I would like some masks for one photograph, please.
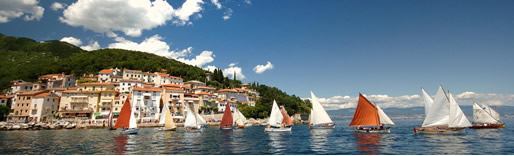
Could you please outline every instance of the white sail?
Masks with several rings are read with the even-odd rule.
[[[310,111],[309,119],[308,120],[309,124],[312,124],[313,110],[312,108]]]
[[[170,112],[169,111],[168,103],[164,103],[164,105],[161,112],[159,122],[160,126],[161,125],[165,124],[166,114],[166,112]]]
[[[312,105],[311,118],[311,123],[314,125],[320,124],[333,123],[333,122],[326,111],[325,111],[323,107],[320,103],[318,99],[311,90],[311,101]]]
[[[500,119],[500,114],[490,107],[487,105],[483,104],[481,105],[484,110],[492,116],[490,117],[492,117],[498,121],[496,122],[501,122]]]
[[[234,119],[234,123],[238,125],[244,125],[246,122],[246,118],[238,109],[234,109],[233,117]]]
[[[195,115],[191,109],[190,110],[189,106],[186,106],[187,115],[186,116],[184,124],[184,127],[197,128],[198,126]]]
[[[129,120],[129,128],[137,128],[137,124],[135,116],[135,111],[136,107],[133,105],[132,105],[133,107],[131,109],[131,114]],[[138,114],[141,115],[141,113]]]
[[[277,104],[275,100],[274,99],[271,112],[270,116],[269,121],[268,120],[269,125],[276,127],[281,127],[281,122],[282,124],[283,117]]]
[[[458,104],[451,93],[450,92],[448,97],[450,106],[449,109],[449,122],[448,126],[451,127],[460,127],[458,128],[466,127],[470,127],[472,126],[469,120],[468,120],[463,112],[460,108]]]
[[[477,123],[486,123],[495,124],[499,122],[500,121],[495,118],[494,118],[492,114],[491,114],[487,111],[484,108],[488,109],[486,107],[482,108],[483,107],[476,103],[474,103],[473,106],[473,110],[474,122]],[[492,110],[496,113],[497,115],[496,111]]]
[[[430,106],[433,105],[434,101],[426,91],[422,88],[422,92],[421,96],[423,99],[425,103],[425,115],[429,113],[428,111],[430,110]]]
[[[207,123],[205,119],[197,112],[194,112],[197,124],[200,125],[206,125]]]
[[[445,94],[445,93],[442,87],[440,86],[434,98],[434,100],[431,106],[429,106],[425,119],[423,123],[422,127],[443,126],[447,126],[449,122],[449,101]]]
[[[394,123],[385,113],[378,105],[375,105],[378,111],[379,119],[380,119],[380,123],[386,125],[395,125]]]

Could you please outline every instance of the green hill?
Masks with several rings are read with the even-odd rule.
[[[73,74],[77,76],[87,73],[91,73],[95,74],[101,69],[118,67],[152,72],[164,69],[171,75],[183,77],[185,81],[192,80],[198,80],[205,81],[207,74],[213,75],[213,80],[206,83],[217,88],[237,87],[241,85],[240,81],[227,78],[222,76],[221,69],[214,73],[209,72],[197,67],[193,66],[171,59],[148,53],[118,49],[102,49],[88,52],[68,43],[53,40],[53,41],[40,42],[27,38],[20,38],[8,36],[0,34],[0,76],[0,91],[9,88],[10,81],[19,79],[27,81],[35,81],[41,75],[53,73],[62,73]],[[281,91],[277,88],[263,85],[252,85],[261,95],[261,100],[257,101],[257,107],[253,108],[245,108],[241,111],[250,117],[264,117],[270,112],[272,99],[276,99],[279,104],[284,104],[288,112],[292,113],[309,111],[308,105],[298,97],[289,95]]]

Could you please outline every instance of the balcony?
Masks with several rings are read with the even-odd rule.
[[[70,103],[88,103],[88,98],[86,97],[72,97]]]

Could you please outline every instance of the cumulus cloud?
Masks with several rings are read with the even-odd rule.
[[[54,2],[50,7],[52,10],[57,11],[63,9],[64,9],[65,5],[65,4],[57,2]]]
[[[101,48],[98,42],[97,41],[93,41],[91,42],[87,45],[83,45],[83,43],[80,39],[73,37],[69,36],[71,37],[63,37],[60,41],[69,43],[73,45],[77,46],[87,51],[89,51],[96,50]]]
[[[129,36],[140,36],[143,30],[148,30],[165,24],[166,21],[172,19],[174,9],[169,3],[164,0],[157,0],[153,1],[147,0],[78,0],[64,10],[63,15],[60,19],[62,22],[71,26],[82,27],[100,33],[111,33],[116,31],[120,31]]]
[[[259,65],[255,66],[253,70],[258,74],[260,74],[268,70],[269,70],[273,69],[273,65],[270,61],[266,61],[268,62],[264,65]]]
[[[471,105],[473,100],[474,100],[480,103],[491,105],[514,105],[514,94],[504,94],[484,93],[464,92],[459,94],[455,94],[455,97],[459,105]],[[415,94],[413,95],[393,96],[383,95],[365,95],[369,100],[383,108],[401,108],[420,107],[424,107],[424,103],[420,96],[420,95]],[[332,96],[334,97],[323,98],[319,98],[320,102],[329,109],[338,109],[355,108],[357,104],[358,98],[357,96]]]
[[[203,10],[201,5],[204,3],[202,0],[187,0],[182,4],[181,8],[177,9],[174,13],[174,16],[178,18],[178,19],[173,21],[174,24],[180,25],[191,24],[190,21],[190,17],[196,13],[197,13]]]
[[[130,50],[139,51],[150,53],[169,58],[174,59],[193,66],[201,67],[214,61],[215,56],[213,52],[208,50],[203,51],[198,55],[193,58],[189,59],[192,54],[192,46],[185,49],[179,50],[172,50],[169,44],[165,42],[161,36],[158,35],[154,35],[145,39],[139,43],[132,41],[126,39],[121,37],[116,37],[117,42],[109,44],[107,48],[114,48]]]
[[[209,65],[205,67],[202,69],[212,72],[216,69],[219,69],[215,66],[213,65]]]
[[[225,77],[232,78],[234,77],[234,73],[236,75],[236,79],[238,80],[242,80],[246,78],[242,71],[242,68],[237,66],[237,64],[236,63],[232,63],[230,64],[229,64],[228,68],[223,69],[223,73]]]
[[[44,8],[38,5],[39,1],[35,0],[0,0],[0,23],[4,23],[8,22],[12,19],[22,17],[25,21],[40,20],[43,16],[44,12]]]

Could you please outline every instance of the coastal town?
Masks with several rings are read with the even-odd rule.
[[[218,124],[227,103],[233,111],[239,105],[255,106],[256,101],[259,97],[259,93],[250,88],[248,84],[244,84],[239,87],[219,89],[207,85],[203,82],[196,80],[184,82],[183,78],[167,74],[166,71],[156,72],[146,72],[138,70],[111,68],[101,70],[96,74],[85,74],[79,77],[62,73],[41,75],[36,82],[28,82],[21,80],[11,81],[11,86],[7,93],[0,96],[0,105],[4,105],[10,108],[10,112],[0,126],[1,130],[35,129],[86,128],[98,128],[107,127],[110,114],[113,118],[111,122],[116,122],[125,100],[129,99],[138,110],[135,116],[139,127],[153,127],[157,126],[164,106],[168,106],[174,121],[179,124],[184,122],[187,111],[186,107],[197,113],[202,114],[209,124]],[[250,119],[254,124],[260,124],[258,120]]]

